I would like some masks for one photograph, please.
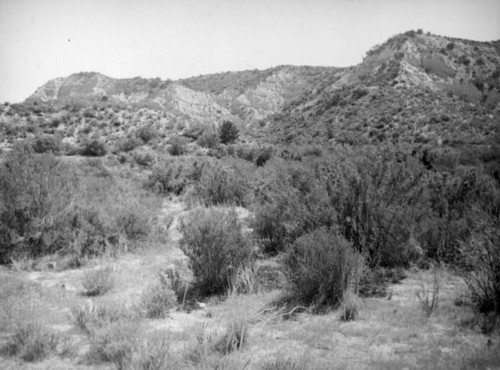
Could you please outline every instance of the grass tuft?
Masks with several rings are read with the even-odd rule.
[[[42,326],[36,323],[22,323],[17,325],[14,333],[3,349],[3,352],[10,356],[17,356],[27,362],[34,362],[42,360],[48,356],[56,350],[59,340],[57,334]]]
[[[91,296],[101,296],[108,292],[114,287],[115,281],[113,275],[113,271],[111,267],[106,267],[93,270],[85,273],[83,282],[83,286],[86,291],[84,295]]]

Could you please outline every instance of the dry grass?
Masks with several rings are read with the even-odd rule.
[[[77,290],[85,271],[98,268],[87,266],[82,270],[26,272],[0,271],[0,290],[2,331],[10,336],[0,336],[0,345],[5,345],[15,329],[8,320],[30,320],[36,315],[47,329],[67,339],[67,344],[59,344],[58,357],[50,356],[34,366],[28,363],[23,364],[24,368],[83,369],[119,368],[150,369],[293,369],[409,369],[432,368],[444,369],[493,368],[498,364],[497,346],[500,341],[496,330],[486,336],[481,332],[485,320],[476,316],[470,305],[455,305],[457,298],[468,289],[461,279],[445,271],[440,275],[439,306],[427,319],[414,295],[421,289],[421,282],[432,288],[433,274],[428,271],[408,271],[408,278],[388,287],[392,294],[384,297],[360,298],[347,295],[338,309],[317,316],[299,309],[285,321],[282,314],[290,312],[271,305],[281,293],[274,283],[256,293],[234,294],[222,300],[214,298],[206,301],[207,308],[191,311],[171,311],[169,317],[151,320],[125,307],[133,307],[146,287],[157,282],[159,272],[174,264],[159,250],[143,255],[123,255],[114,260],[117,289],[110,290],[104,297],[96,296],[92,306]],[[19,358],[2,355],[7,365],[16,368]],[[357,310],[355,321],[341,321],[339,317]],[[70,319],[63,311],[69,307],[77,307]],[[177,257],[175,247],[164,252]],[[101,261],[102,265],[107,266],[110,261]]]

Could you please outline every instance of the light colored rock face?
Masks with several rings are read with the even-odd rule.
[[[96,73],[83,73],[75,74],[65,78],[58,78],[50,81],[35,92],[28,100],[58,101],[98,101],[105,97],[110,101],[125,104],[147,105],[156,107],[176,117],[186,124],[195,123],[207,123],[216,124],[226,120],[242,124],[249,124],[267,117],[272,114],[279,112],[283,107],[287,100],[297,96],[310,85],[307,79],[301,75],[302,67],[281,67],[270,70],[263,71],[260,77],[256,71],[257,81],[246,81],[246,88],[223,87],[215,91],[194,90],[180,82],[165,82],[138,78],[122,80],[118,80]],[[306,72],[311,79],[316,73],[326,73],[321,69],[309,68]],[[217,83],[218,79],[214,78],[213,83]]]

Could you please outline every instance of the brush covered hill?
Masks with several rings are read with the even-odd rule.
[[[124,140],[135,139],[138,130],[147,136],[152,132],[166,142],[171,136],[180,134],[192,139],[197,137],[207,128],[212,130],[225,121],[231,121],[244,131],[247,139],[281,145],[337,144],[360,145],[384,142],[457,146],[498,144],[500,115],[500,41],[480,42],[439,36],[419,31],[411,31],[395,36],[368,51],[360,64],[349,68],[280,66],[262,71],[256,70],[211,74],[176,81],[144,78],[114,79],[95,72],[86,72],[52,80],[39,88],[23,103],[0,107],[1,139],[4,147],[11,145],[13,140],[31,138],[41,133],[58,136],[69,145],[79,145],[83,142],[97,138],[109,145],[120,145]]]
[[[283,144],[319,142],[324,143],[328,141],[352,145],[388,141],[396,142],[450,144],[483,143],[498,134],[500,115],[500,42],[477,42],[410,31],[393,37],[368,51],[362,63],[341,72],[341,76],[322,81],[265,122],[267,129],[265,136]]]
[[[163,111],[170,117],[186,124],[197,123],[207,124],[227,119],[244,125],[266,117],[281,110],[285,103],[295,98],[311,87],[326,74],[336,70],[332,68],[283,66],[261,71],[250,71],[221,73],[202,76],[176,81],[153,79],[146,79],[138,77],[130,79],[114,79],[98,73],[92,72],[77,73],[66,77],[53,79],[35,91],[25,102],[65,103],[82,102],[89,104],[97,102],[107,102],[134,106],[138,108],[145,107]]]

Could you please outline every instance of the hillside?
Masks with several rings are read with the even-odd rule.
[[[394,37],[369,51],[361,64],[342,72],[341,77],[316,86],[300,98],[287,105],[284,109],[269,120],[269,134],[279,142],[290,143],[299,140],[306,142],[325,142],[329,140],[348,144],[375,143],[383,141],[419,143],[481,143],[498,132],[500,117],[500,42],[485,43],[454,39],[411,31]]]
[[[251,123],[280,111],[286,102],[299,96],[327,74],[334,72],[335,68],[323,68],[283,66],[261,71],[231,72],[209,75],[177,81],[163,81],[159,79],[145,79],[138,77],[131,79],[114,79],[95,72],[73,74],[64,78],[57,78],[40,87],[25,102],[61,103],[82,102],[90,104],[97,102],[105,102],[151,108],[163,111],[186,124],[200,123],[204,124],[216,122],[227,119],[243,124]]]

